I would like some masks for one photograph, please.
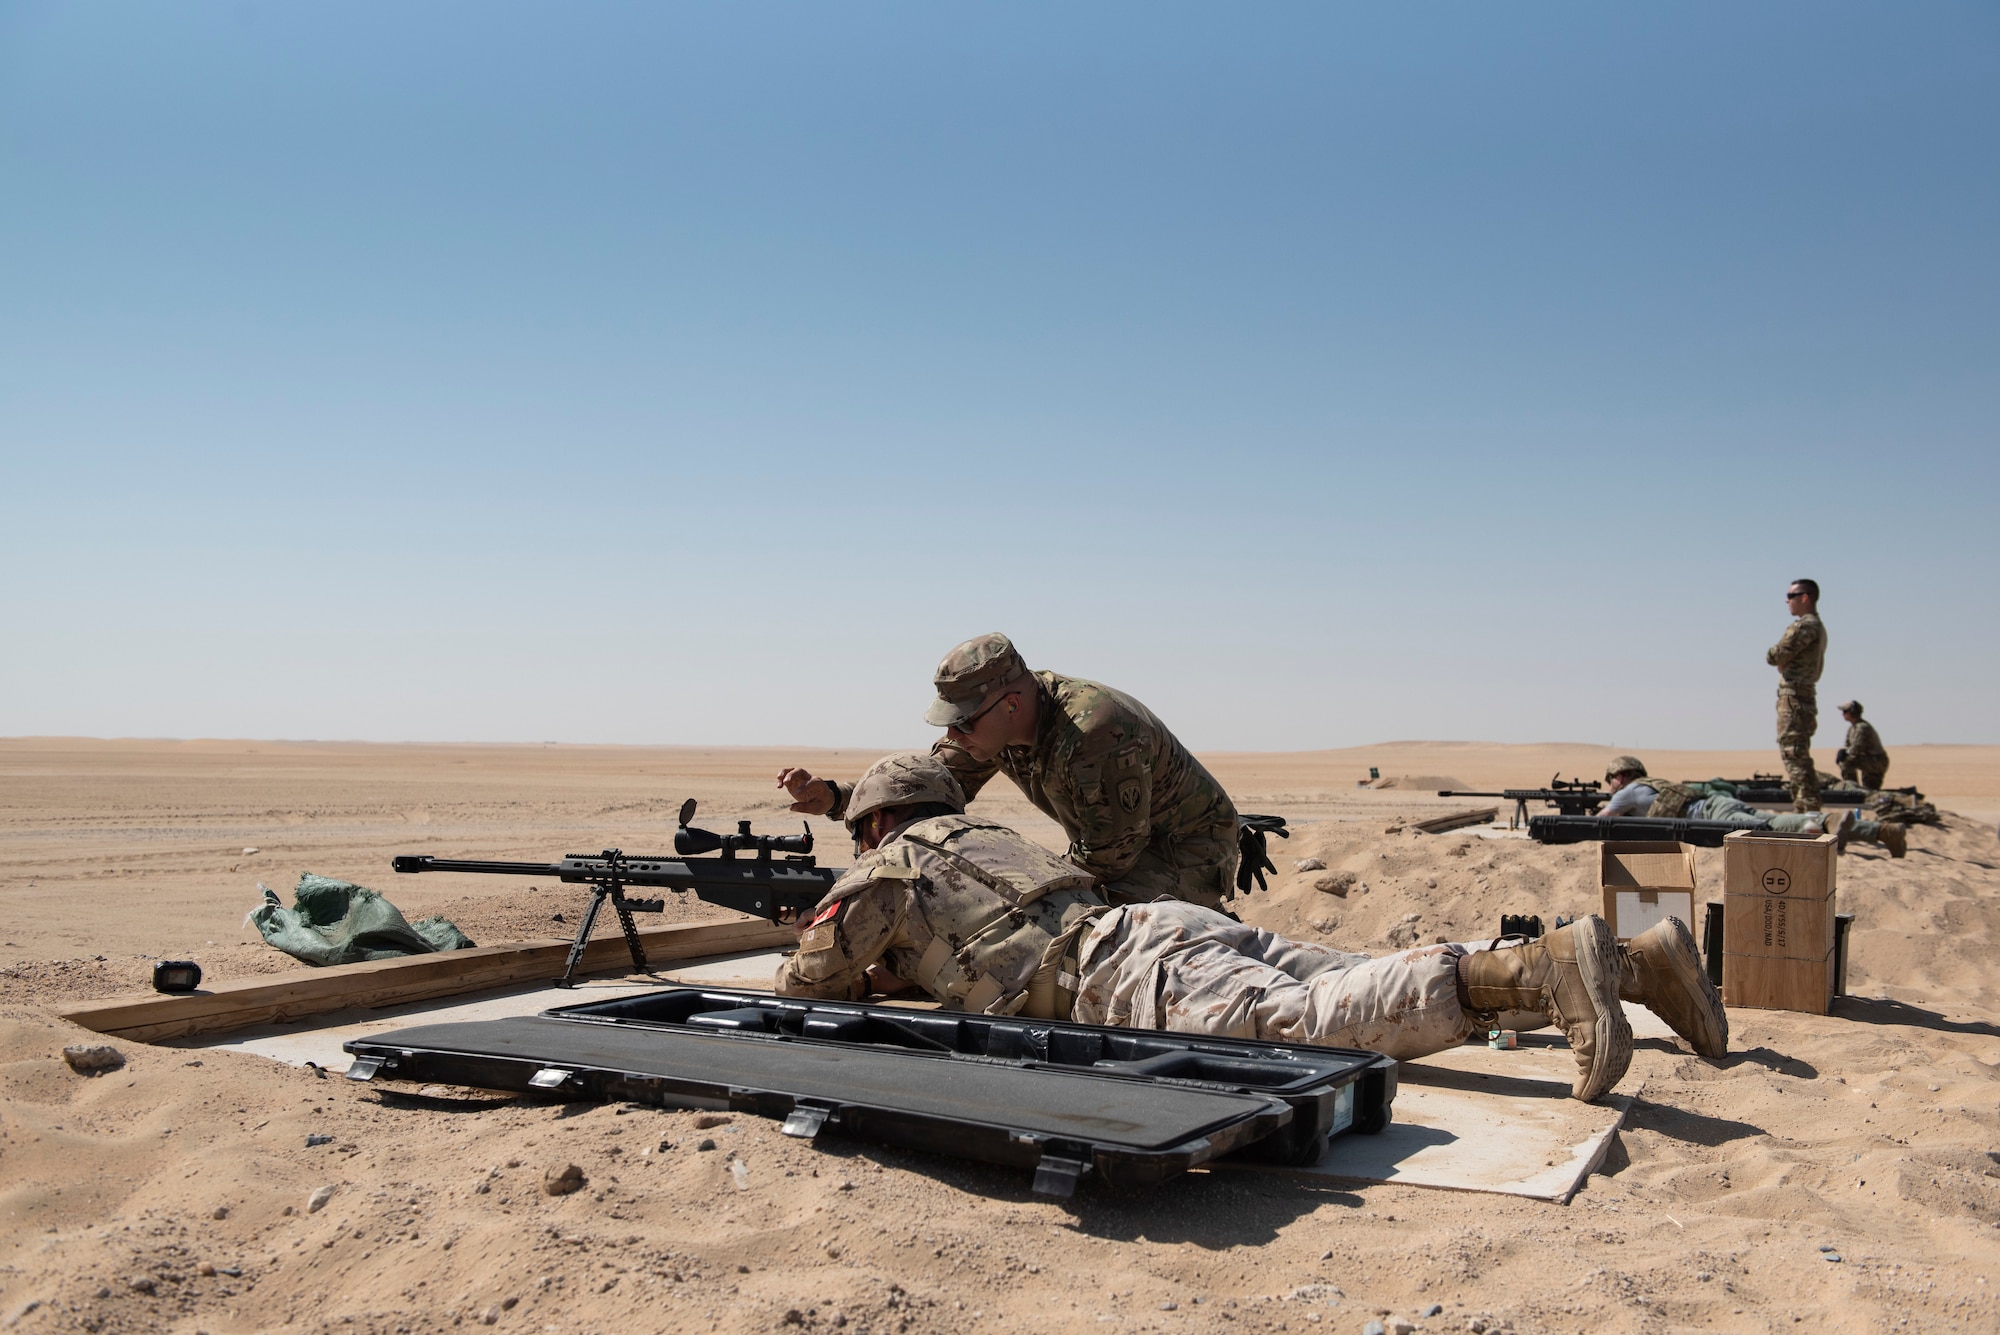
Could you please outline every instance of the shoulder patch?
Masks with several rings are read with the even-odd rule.
[[[799,949],[802,953],[814,953],[832,948],[836,943],[836,924],[830,921],[819,921],[800,936]]]
[[[897,863],[886,863],[869,871],[870,878],[876,880],[916,880],[921,878],[922,874],[917,868]]]

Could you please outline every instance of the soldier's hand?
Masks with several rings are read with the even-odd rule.
[[[834,790],[826,781],[816,778],[803,768],[789,767],[779,772],[777,779],[778,786],[785,788],[794,800],[789,809],[808,815],[823,815],[832,810],[835,799]]]
[[[869,993],[887,996],[898,995],[915,989],[917,985],[897,975],[885,965],[878,963],[869,967],[865,975]]]

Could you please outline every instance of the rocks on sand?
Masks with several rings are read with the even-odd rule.
[[[74,1072],[86,1075],[95,1075],[124,1067],[126,1059],[119,1050],[109,1044],[78,1044],[64,1047],[62,1051],[63,1059]]]
[[[544,1192],[551,1196],[563,1196],[574,1193],[587,1184],[587,1177],[579,1166],[571,1163],[559,1169],[552,1167],[545,1172],[543,1187]]]

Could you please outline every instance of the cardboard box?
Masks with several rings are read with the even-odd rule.
[[[1829,1008],[1836,989],[1836,843],[1834,835],[1783,834],[1766,831],[1738,831],[1724,838],[1724,929],[1723,994],[1726,1005],[1824,1014]]]
[[[1603,898],[1603,915],[1620,941],[1627,941],[1670,916],[1677,917],[1692,930],[1694,924],[1695,876],[1693,848],[1674,842],[1642,841],[1638,842],[1606,842],[1600,845],[1600,882]]]

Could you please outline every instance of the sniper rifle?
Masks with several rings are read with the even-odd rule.
[[[1601,781],[1561,780],[1558,773],[1546,788],[1474,792],[1458,790],[1439,790],[1440,797],[1470,797],[1501,798],[1515,802],[1515,811],[1510,820],[1510,829],[1518,828],[1528,822],[1527,803],[1532,801],[1553,804],[1563,816],[1593,816],[1610,798],[1610,794],[1603,791]]]
[[[457,860],[418,855],[397,855],[392,862],[397,873],[446,872],[530,876],[592,886],[593,898],[569,951],[559,986],[570,987],[600,910],[608,899],[617,915],[636,972],[647,972],[648,964],[632,918],[632,912],[664,912],[665,898],[628,898],[623,891],[631,886],[691,891],[701,900],[781,923],[791,921],[813,908],[845,870],[816,866],[810,827],[800,836],[754,835],[747,820],[739,821],[737,833],[721,834],[689,827],[697,806],[693,798],[682,805],[673,843],[677,857],[626,854],[613,848],[596,855],[570,854],[557,863]]]
[[[1746,779],[1723,779],[1704,781],[1730,785],[1739,800],[1752,805],[1789,805],[1793,800],[1786,778],[1780,774],[1757,773]],[[1823,806],[1860,806],[1872,795],[1871,791],[1856,785],[1822,785],[1820,799]],[[1880,791],[1909,795],[1921,800],[1922,794],[1914,787],[1884,789]]]

